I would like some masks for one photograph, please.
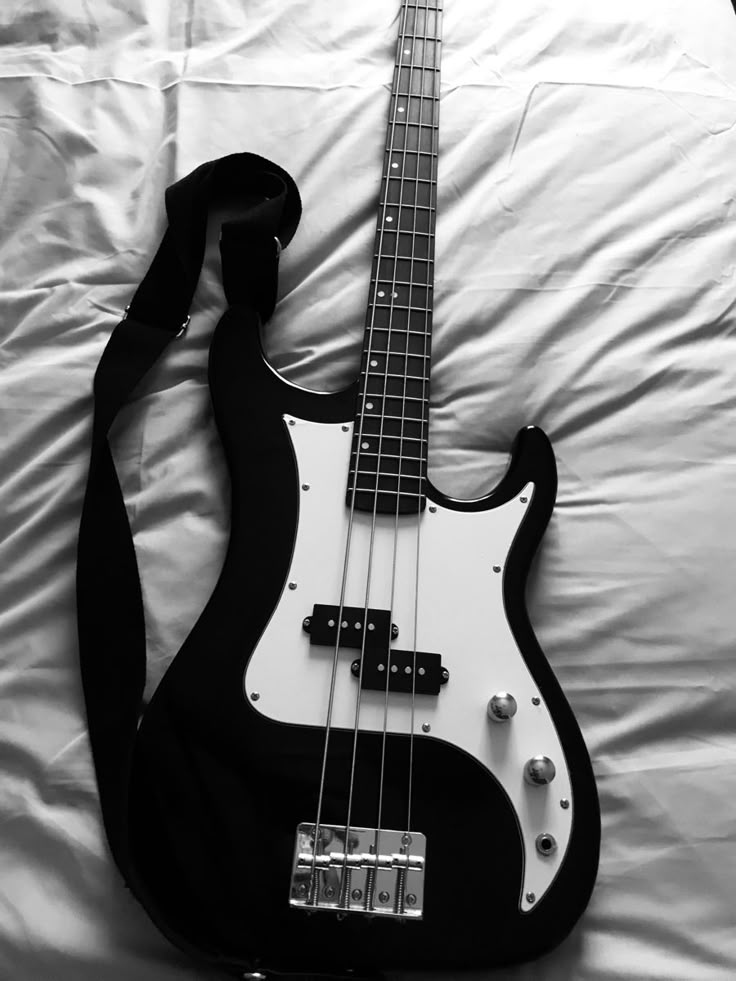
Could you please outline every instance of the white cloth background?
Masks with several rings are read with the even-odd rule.
[[[607,5],[574,0],[447,0],[444,27],[430,466],[436,484],[455,495],[478,495],[499,479],[514,432],[528,422],[543,426],[554,444],[560,473],[559,501],[530,586],[529,607],[538,636],[578,716],[593,758],[604,818],[600,874],[590,907],[569,941],[537,964],[466,977],[534,981],[731,981],[736,975],[736,509],[736,20],[728,0],[623,0]],[[207,977],[170,947],[123,888],[103,839],[78,678],[74,582],[75,546],[90,436],[92,375],[107,338],[149,262],[163,229],[162,190],[205,160],[246,149],[276,160],[296,178],[304,200],[303,224],[282,260],[281,298],[265,342],[276,367],[304,385],[336,388],[354,376],[359,356],[399,5],[397,0],[339,4],[331,0],[214,0],[160,4],[152,0],[5,0],[0,18],[0,978],[16,981],[177,981]],[[117,427],[116,456],[134,528],[146,603],[151,688],[179,646],[215,583],[227,535],[227,479],[209,408],[205,363],[209,336],[223,304],[215,265],[204,274],[187,339],[173,346]]]

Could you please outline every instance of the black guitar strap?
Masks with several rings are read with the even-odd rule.
[[[90,466],[80,526],[77,563],[77,605],[81,673],[89,732],[104,825],[112,855],[127,884],[163,932],[180,947],[199,957],[204,953],[174,931],[148,895],[132,859],[129,834],[129,790],[132,765],[146,677],[146,655],[144,615],[139,574],[125,506],[108,441],[110,427],[131,394],[170,343],[184,332],[204,258],[208,212],[215,206],[237,216],[222,223],[220,245],[224,293],[230,307],[242,307],[244,324],[252,326],[254,311],[262,323],[270,317],[276,300],[279,253],[293,237],[302,211],[297,187],[285,170],[260,157],[243,152],[206,163],[167,189],[165,198],[168,226],[157,252],[126,313],[109,338],[94,378],[94,415]]]

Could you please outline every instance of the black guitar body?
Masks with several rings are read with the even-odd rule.
[[[533,427],[519,433],[508,471],[497,488],[481,502],[453,502],[432,488],[431,496],[445,507],[468,511],[494,508],[515,495],[532,479],[537,489],[532,510],[513,546],[504,580],[504,600],[513,635],[553,720],[569,766],[574,809],[570,842],[560,870],[544,897],[529,912],[520,912],[523,854],[517,819],[505,792],[491,773],[466,752],[431,736],[415,738],[413,824],[428,840],[423,920],[407,922],[358,914],[309,913],[289,906],[289,887],[296,825],[315,818],[325,733],[319,728],[269,722],[244,695],[243,677],[251,655],[284,590],[298,522],[298,480],[284,414],[321,422],[352,422],[355,412],[356,388],[329,395],[309,393],[282,380],[264,361],[256,322],[234,308],[219,324],[211,350],[210,381],[214,408],[231,475],[232,513],[231,537],[221,577],[205,609],[146,710],[139,734],[132,781],[132,856],[147,875],[133,886],[146,894],[149,906],[168,910],[160,925],[179,943],[184,935],[234,970],[321,971],[489,967],[533,958],[557,945],[568,934],[588,902],[597,869],[600,828],[598,804],[591,764],[576,721],[535,639],[523,602],[528,568],[552,509],[556,487],[554,459],[545,435]],[[363,732],[357,747],[363,778],[355,787],[352,824],[373,828],[381,751],[379,735]],[[345,792],[351,764],[352,732],[333,732],[322,822],[337,824],[345,820]],[[388,736],[384,826],[402,828],[408,738]]]

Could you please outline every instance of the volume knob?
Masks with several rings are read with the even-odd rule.
[[[541,755],[537,755],[528,760],[524,768],[524,778],[526,782],[534,786],[543,786],[551,783],[556,774],[556,769],[554,763],[547,756]]]
[[[507,722],[516,714],[517,708],[517,703],[514,696],[507,692],[503,691],[497,693],[490,699],[487,709],[488,716],[495,722]]]

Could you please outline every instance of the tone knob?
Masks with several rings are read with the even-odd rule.
[[[541,755],[533,757],[526,762],[524,769],[524,778],[526,782],[534,786],[543,786],[551,783],[556,774],[556,769],[554,763],[547,756]]]
[[[503,691],[497,693],[490,699],[487,709],[488,716],[495,722],[507,722],[516,714],[517,708],[517,703],[514,696],[507,692]]]

